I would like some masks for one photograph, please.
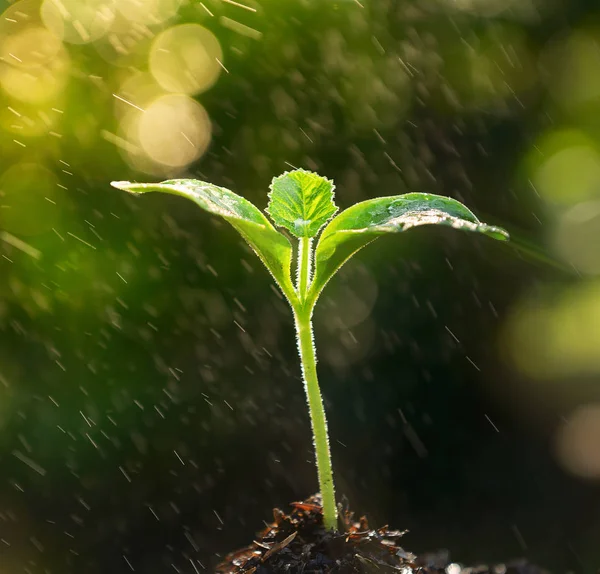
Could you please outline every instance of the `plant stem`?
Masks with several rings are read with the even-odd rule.
[[[322,498],[324,526],[329,530],[335,530],[337,526],[337,513],[326,417],[318,381],[316,367],[316,354],[314,344],[312,321],[312,312],[315,304],[307,301],[312,272],[312,238],[301,237],[299,243],[297,266],[297,282],[296,286],[298,299],[293,306],[298,345],[307,400],[309,408],[318,475],[319,487]]]
[[[300,300],[303,301],[307,293],[309,284],[311,278],[312,256],[312,238],[302,237],[299,241],[297,269],[297,289]]]
[[[312,308],[294,309],[295,322],[304,383],[310,414],[318,475],[319,486],[322,498],[324,524],[326,528],[335,530],[337,526],[337,513],[327,426],[326,417],[317,377],[315,348],[313,343]],[[302,272],[298,277],[302,278]]]

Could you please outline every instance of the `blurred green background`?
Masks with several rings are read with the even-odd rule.
[[[419,553],[447,548],[456,562],[479,563],[524,556],[555,571],[596,571],[600,559],[600,7],[581,0],[72,0],[0,0],[0,573],[196,572],[210,569],[222,554],[250,541],[272,510],[317,490],[310,433],[289,311],[259,262],[228,225],[213,219],[182,199],[156,195],[135,199],[109,187],[110,180],[155,181],[172,177],[196,177],[229,187],[264,208],[270,178],[295,165],[335,179],[341,207],[367,198],[417,190],[445,194],[463,201],[487,222],[506,226],[514,237],[509,246],[447,229],[425,228],[381,241],[361,252],[328,287],[315,315],[320,375],[328,410],[338,492],[375,523],[410,529],[405,548]]]

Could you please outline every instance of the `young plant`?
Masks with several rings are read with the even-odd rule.
[[[454,199],[426,193],[412,193],[396,196],[374,198],[354,205],[334,217],[339,208],[334,204],[333,182],[312,172],[300,169],[285,173],[273,179],[266,211],[276,226],[287,229],[296,244],[293,248],[286,235],[280,233],[260,210],[247,200],[227,189],[205,182],[189,179],[178,179],[155,183],[112,182],[113,187],[136,194],[157,191],[187,197],[205,210],[228,221],[243,237],[268,269],[292,308],[304,383],[311,420],[320,492],[322,497],[324,525],[328,529],[336,529],[337,514],[326,418],[317,377],[315,348],[313,338],[312,316],[315,305],[326,284],[348,259],[366,245],[385,234],[402,232],[421,225],[436,224],[480,233],[499,240],[508,240],[508,234],[503,229],[484,224],[466,207]],[[296,257],[296,280],[292,281],[292,262],[294,253]]]

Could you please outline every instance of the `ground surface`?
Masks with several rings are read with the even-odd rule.
[[[433,574],[443,573],[450,574],[547,574],[544,570],[522,561],[492,566],[483,565],[475,567],[463,568],[457,565],[448,565],[446,555],[434,555],[419,557],[403,549],[399,543],[406,531],[391,530],[387,528],[371,529],[365,517],[357,521],[348,509],[341,513],[339,532],[327,532],[322,525],[322,510],[319,496],[313,496],[303,502],[292,503],[292,513],[286,514],[278,509],[274,509],[274,522],[258,534],[252,545],[229,554],[217,568],[217,574],[273,574],[284,573],[321,574],[330,573],[343,574],[379,572],[383,574],[390,572]]]

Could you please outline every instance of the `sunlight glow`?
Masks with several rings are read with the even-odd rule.
[[[167,168],[179,168],[187,165],[202,155],[210,142],[211,132],[211,125],[208,115],[201,104],[182,94],[173,94],[160,97],[150,104],[144,113],[140,115],[137,124],[137,138],[145,154],[154,162]]]
[[[582,406],[576,409],[568,418],[558,432],[555,438],[555,450],[558,460],[565,470],[582,478],[593,479],[600,479],[600,449],[597,448],[600,435],[600,403],[595,403]]]
[[[579,272],[590,274],[600,274],[600,257],[597,249],[600,244],[600,200],[579,203],[561,215],[555,231],[554,241],[558,253]]]
[[[56,97],[63,90],[69,70],[69,62],[68,55],[61,42],[43,27],[33,26],[23,29],[15,34],[9,35],[0,41],[0,60],[8,64],[0,68],[0,84],[6,93],[21,101],[33,104],[41,104]]]
[[[223,53],[219,42],[212,32],[197,24],[184,24],[167,29],[158,36],[152,46],[149,57],[150,71],[160,86],[167,91],[192,95],[204,92],[216,82],[222,70],[219,62],[223,62]]]
[[[162,23],[175,16],[183,0],[118,0],[116,7],[122,16],[131,22],[150,25],[156,25]]]
[[[553,380],[563,377],[600,374],[600,331],[597,327],[600,323],[600,281],[581,283],[554,295],[533,294],[524,299],[509,318],[506,325],[504,341],[509,354],[516,367],[524,374],[534,379],[547,378]]]
[[[566,129],[554,131],[542,137],[535,145],[529,156],[531,180],[538,193],[546,200],[562,204],[570,204],[600,196],[600,151],[594,141],[581,130]]]
[[[64,42],[75,44],[88,44],[104,36],[112,25],[115,15],[115,0],[44,0],[40,9],[40,13],[45,26]]]

